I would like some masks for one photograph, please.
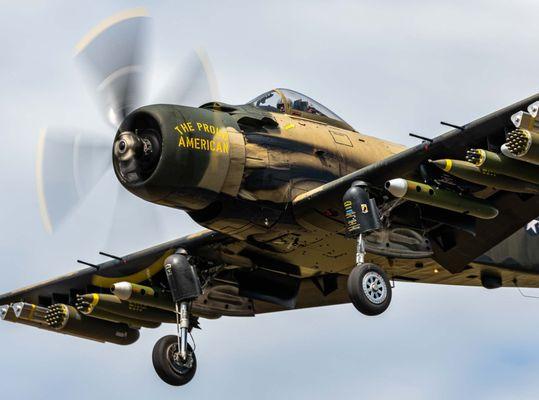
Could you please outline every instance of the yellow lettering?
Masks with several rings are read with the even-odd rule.
[[[193,127],[192,122],[188,122],[187,125],[189,129],[190,132],[194,132],[194,128]]]
[[[173,128],[180,133],[178,141],[178,146],[181,147],[191,148],[199,150],[225,153],[229,154],[229,145],[227,132],[221,130],[215,126],[198,122],[196,122],[197,129],[201,129],[209,133],[216,134],[222,134],[224,137],[218,140],[202,138],[194,138],[184,134],[193,129],[193,124],[189,122],[177,125]]]

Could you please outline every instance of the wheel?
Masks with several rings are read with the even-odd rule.
[[[197,366],[195,353],[189,344],[187,346],[187,352],[188,356],[186,361],[182,361],[178,353],[178,338],[174,335],[167,335],[162,338],[155,344],[152,355],[152,361],[156,372],[163,381],[174,386],[181,386],[186,384],[191,381],[195,374]]]
[[[386,310],[390,304],[392,295],[390,283],[385,272],[377,264],[366,263],[357,266],[352,270],[348,278],[348,292],[350,299],[357,310],[366,315],[372,316],[380,314]]]

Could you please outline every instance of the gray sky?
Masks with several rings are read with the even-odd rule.
[[[205,320],[196,335],[199,370],[189,386],[178,389],[167,386],[156,377],[151,364],[151,347],[160,336],[174,332],[173,325],[144,333],[140,341],[129,347],[103,345],[7,323],[0,325],[0,381],[2,397],[16,399],[76,399],[116,398],[255,399],[292,398],[319,399],[350,397],[421,399],[444,398],[534,399],[539,388],[538,300],[524,299],[513,289],[488,290],[398,283],[389,312],[375,318],[364,317],[347,305],[237,319]],[[494,6],[492,1],[408,2],[401,1],[191,2],[146,2],[153,21],[152,89],[157,93],[169,75],[193,47],[204,46],[213,63],[223,102],[242,103],[273,87],[287,87],[306,93],[335,111],[359,131],[406,144],[416,143],[408,135],[410,131],[430,137],[444,132],[439,120],[462,124],[538,91],[539,30],[532,18],[539,13],[539,2],[519,1]],[[113,133],[103,121],[73,61],[74,46],[89,29],[113,13],[145,3],[132,2],[2,1],[0,17],[0,104],[2,123],[0,226],[0,293],[79,268],[74,259],[100,261],[98,250],[128,253],[199,229],[181,212],[158,210],[162,225],[157,231],[144,225],[147,217],[121,227],[122,241],[107,241],[117,185],[110,173],[61,229],[51,236],[45,234],[39,218],[34,176],[36,147],[39,128],[51,126],[95,131],[112,139]],[[136,199],[129,200],[144,216],[152,206]]]

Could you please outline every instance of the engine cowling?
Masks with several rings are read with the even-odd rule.
[[[152,105],[139,108],[130,114],[122,123],[115,138],[113,149],[113,163],[116,176],[124,187],[134,194],[150,202],[191,211],[203,209],[212,203],[221,193],[236,197],[241,184],[245,162],[245,146],[244,139],[236,122],[227,114],[219,111],[171,105]]]

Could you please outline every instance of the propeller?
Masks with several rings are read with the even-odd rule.
[[[62,225],[92,191],[98,187],[102,177],[112,170],[111,155],[113,138],[119,125],[130,112],[145,103],[144,86],[148,75],[147,44],[149,17],[144,9],[137,8],[110,17],[89,32],[76,47],[76,60],[86,77],[91,91],[97,100],[100,109],[105,119],[113,129],[107,134],[85,131],[79,129],[49,128],[42,131],[39,138],[36,165],[36,182],[41,217],[46,231],[52,232]],[[151,103],[166,103],[196,106],[212,100],[217,100],[217,87],[211,64],[206,54],[200,50],[193,53],[185,64],[174,69],[174,78],[163,87],[167,88]],[[136,216],[138,220],[152,221],[157,206],[142,202],[134,203],[130,197],[135,198],[117,183],[120,195],[110,201],[115,206],[109,236],[114,236],[117,229],[112,225],[125,222]]]
[[[103,112],[106,118],[112,126],[117,127],[130,112],[140,105],[142,98],[142,84],[147,68],[147,56],[146,41],[149,18],[144,8],[139,8],[122,12],[105,20],[89,32],[76,46],[76,60],[87,77],[95,96],[98,98]]]

